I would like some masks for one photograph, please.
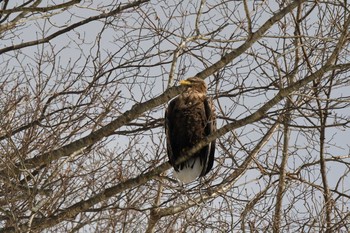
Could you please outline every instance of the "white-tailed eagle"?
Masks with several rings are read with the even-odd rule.
[[[216,130],[216,121],[214,107],[212,101],[207,96],[207,87],[205,81],[197,77],[193,77],[180,81],[180,84],[186,87],[184,92],[170,102],[165,114],[165,128],[167,139],[167,151],[170,163],[175,168],[174,176],[182,182],[187,183],[205,175],[212,169],[214,160],[215,146],[215,141],[213,141],[196,153],[188,160],[176,165],[176,161],[183,156],[183,151],[192,147],[204,138]]]

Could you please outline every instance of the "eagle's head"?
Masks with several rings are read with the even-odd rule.
[[[187,91],[190,92],[195,92],[200,93],[205,95],[207,91],[207,86],[204,80],[200,78],[196,77],[191,77],[185,80],[181,80],[180,83],[183,86],[187,87]]]

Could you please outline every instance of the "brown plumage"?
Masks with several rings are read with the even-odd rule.
[[[186,86],[186,90],[181,94],[170,102],[165,114],[165,127],[167,139],[167,151],[170,163],[174,168],[175,171],[174,176],[183,182],[187,183],[197,178],[205,175],[210,171],[213,166],[215,149],[215,141],[213,141],[199,151],[188,160],[178,165],[175,164],[178,159],[182,157],[182,152],[186,149],[191,148],[201,140],[216,130],[216,122],[214,108],[211,100],[206,95],[207,91],[207,87],[204,81],[199,78],[194,77],[181,81],[180,84]]]

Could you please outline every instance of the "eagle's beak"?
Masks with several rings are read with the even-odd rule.
[[[186,80],[181,80],[180,83],[180,85],[182,85],[186,86],[191,85],[191,82]]]

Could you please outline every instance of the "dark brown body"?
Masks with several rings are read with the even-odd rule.
[[[203,80],[195,80],[198,81],[198,86],[190,86],[186,91],[170,102],[165,115],[166,122],[165,122],[167,138],[167,150],[170,162],[177,173],[186,172],[194,174],[179,174],[185,181],[189,180],[193,180],[194,176],[204,176],[210,171],[213,166],[215,149],[215,141],[210,143],[198,152],[190,159],[178,165],[175,164],[178,159],[182,157],[182,153],[184,149],[188,149],[194,146],[201,140],[210,134],[216,129],[214,109],[212,103],[206,96],[206,87]],[[187,79],[192,83],[191,80]],[[194,169],[198,171],[193,171]]]

